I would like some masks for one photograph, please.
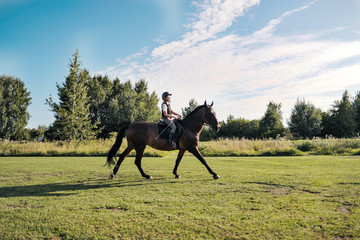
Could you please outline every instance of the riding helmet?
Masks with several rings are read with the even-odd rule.
[[[164,100],[169,94],[170,96],[173,95],[168,92],[164,92],[162,95],[162,99]]]

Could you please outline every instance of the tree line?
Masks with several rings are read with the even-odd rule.
[[[328,111],[323,111],[310,102],[303,99],[298,99],[291,111],[290,117],[287,121],[288,126],[286,129],[283,124],[283,118],[281,108],[281,103],[276,103],[271,100],[267,106],[267,110],[262,118],[253,120],[248,120],[244,118],[234,118],[231,114],[226,121],[221,123],[222,127],[218,133],[214,133],[211,129],[206,128],[206,133],[203,137],[203,141],[220,137],[231,138],[239,138],[256,139],[285,137],[293,139],[310,139],[314,137],[329,137],[344,138],[359,137],[360,129],[360,92],[356,92],[355,96],[350,96],[346,89],[342,96],[341,100],[336,100]]]
[[[30,94],[20,79],[10,76],[3,75],[0,79],[0,138],[11,140],[23,140],[36,139],[39,137],[44,137],[49,140],[76,141],[90,140],[97,138],[109,138],[112,132],[117,132],[123,125],[142,120],[156,122],[161,116],[160,110],[157,106],[159,100],[155,92],[149,93],[147,83],[144,78],[132,85],[131,81],[121,82],[118,78],[111,80],[106,76],[98,75],[94,76],[90,76],[89,71],[81,67],[78,51],[76,51],[69,63],[69,74],[65,77],[65,82],[56,84],[58,97],[58,101],[55,101],[52,96],[46,99],[46,103],[54,114],[55,120],[49,127],[39,126],[38,129],[30,130],[25,129],[30,116],[26,110],[31,101]]]
[[[158,105],[159,100],[155,92],[149,93],[146,80],[142,79],[133,85],[130,81],[122,82],[117,78],[113,80],[101,75],[90,76],[89,71],[81,67],[78,51],[76,51],[69,63],[69,74],[65,77],[65,82],[56,84],[58,95],[58,103],[50,96],[45,102],[54,114],[55,120],[49,127],[41,126],[34,130],[25,129],[30,116],[26,109],[31,103],[31,97],[24,84],[19,78],[5,75],[0,76],[0,138],[12,140],[27,140],[42,137],[51,140],[83,141],[98,138],[109,138],[112,132],[116,132],[124,125],[137,121],[144,121],[157,122],[161,115]],[[206,126],[201,135],[201,140],[209,140],[221,137],[226,138],[244,138],[251,139],[274,138],[287,136],[291,138],[305,138],[333,136],[338,138],[358,136],[360,131],[360,91],[351,97],[346,90],[341,99],[334,102],[330,109],[326,113],[304,99],[298,99],[293,108],[290,117],[287,121],[288,127],[283,126],[283,115],[281,110],[282,104],[270,101],[264,114],[260,119],[248,120],[244,118],[236,118],[230,114],[226,121],[221,121],[221,130],[216,133]],[[191,99],[188,106],[181,110],[184,117],[198,106],[195,100]]]

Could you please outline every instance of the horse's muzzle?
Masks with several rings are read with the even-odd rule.
[[[214,126],[213,129],[216,133],[217,132],[220,130],[220,126]]]

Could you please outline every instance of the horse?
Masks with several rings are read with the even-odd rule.
[[[134,162],[143,177],[147,179],[152,179],[152,177],[144,172],[141,166],[141,162],[146,145],[158,150],[171,151],[178,149],[174,146],[169,146],[168,141],[157,137],[158,135],[156,123],[142,122],[136,122],[126,126],[122,127],[118,133],[114,144],[108,153],[107,160],[107,164],[110,166],[115,164],[114,157],[121,145],[124,137],[126,136],[128,144],[126,148],[121,154],[109,178],[115,178],[121,164],[131,151],[135,149],[136,153],[135,162]],[[179,140],[178,148],[179,150],[173,171],[175,178],[180,178],[177,172],[178,167],[185,152],[188,151],[194,155],[207,169],[214,179],[218,179],[221,177],[212,170],[198,149],[199,143],[199,136],[205,124],[209,125],[214,131],[219,131],[220,125],[216,117],[216,114],[213,108],[213,101],[209,106],[205,101],[204,105],[199,106],[185,117],[183,120],[178,120],[182,125],[184,132],[183,136]]]

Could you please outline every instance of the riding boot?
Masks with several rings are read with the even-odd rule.
[[[168,145],[170,146],[174,146],[173,141],[173,137],[174,133],[170,132],[168,141]]]

